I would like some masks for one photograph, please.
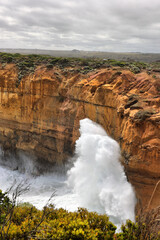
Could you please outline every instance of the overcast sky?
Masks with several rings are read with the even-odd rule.
[[[69,50],[75,49],[84,50],[102,51],[135,52],[160,52],[160,0],[0,0],[0,48],[38,48],[36,49]]]

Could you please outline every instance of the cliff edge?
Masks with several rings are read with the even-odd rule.
[[[135,188],[139,206],[152,208],[159,205],[160,194],[157,190],[155,195],[149,205],[151,196],[156,184],[160,179],[160,76],[158,71],[155,75],[150,75],[145,71],[135,74],[128,69],[116,68],[102,68],[84,73],[82,73],[72,66],[62,68],[57,66],[51,67],[47,67],[41,64],[32,72],[22,77],[17,85],[17,79],[19,79],[19,70],[14,63],[0,64],[0,143],[5,155],[21,152],[27,152],[35,157],[35,161],[37,160],[50,162],[53,165],[60,165],[65,162],[73,154],[75,142],[79,135],[79,120],[87,117],[103,126],[107,133],[120,143],[122,158],[121,160],[125,168],[126,173],[129,180]]]

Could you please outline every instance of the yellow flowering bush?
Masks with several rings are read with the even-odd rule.
[[[80,208],[75,212],[69,212],[63,209],[56,209],[51,205],[41,210],[36,209],[33,205],[24,205],[19,206],[13,205],[7,196],[0,191],[0,240],[45,240],[49,239],[62,240],[159,240],[160,236],[156,234],[154,235],[151,230],[151,224],[154,223],[155,218],[150,222],[148,215],[146,218],[149,222],[138,221],[134,223],[129,220],[124,224],[122,225],[121,229],[122,229],[121,233],[116,233],[116,228],[113,223],[110,222],[107,215],[101,215],[97,213],[93,212],[88,212],[86,209]],[[159,221],[159,211],[156,215]]]

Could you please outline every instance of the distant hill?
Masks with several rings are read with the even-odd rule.
[[[73,51],[65,50],[66,51],[60,50],[51,50],[31,49],[2,49],[1,47],[0,52],[16,53],[25,54],[37,54],[50,55],[56,57],[68,57],[87,58],[91,58],[110,59],[120,60],[129,61],[134,61],[153,62],[160,61],[160,53],[138,53],[140,52],[132,53],[122,53],[116,52],[118,53],[112,52],[108,52],[88,51],[82,51],[75,49],[71,50]]]

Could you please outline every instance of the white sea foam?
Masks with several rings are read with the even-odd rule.
[[[26,173],[21,173],[2,166],[0,168],[0,188],[4,191],[14,183],[15,179],[17,183],[25,181],[30,185],[30,191],[20,198],[21,201],[29,202],[41,209],[46,203],[52,193],[56,191],[55,195],[53,198],[53,202],[57,208],[65,208],[70,211],[75,211],[79,207],[84,207],[91,211],[96,211],[100,213],[106,213],[110,218],[118,227],[127,219],[134,220],[134,210],[136,201],[133,189],[130,183],[128,183],[122,167],[119,161],[120,155],[120,149],[118,143],[107,135],[102,127],[88,119],[84,119],[80,121],[80,137],[76,142],[74,162],[72,167],[68,171],[66,176],[57,173],[47,174],[36,177],[31,176],[28,171],[32,167],[31,163],[29,168],[27,167]]]
[[[77,160],[75,161],[74,165],[68,172],[68,185],[72,188],[74,193],[78,195],[79,200],[81,206],[90,209],[88,210],[96,211],[102,213],[106,213],[115,224],[120,224],[127,219],[134,220],[134,210],[136,201],[134,192],[132,187],[130,183],[128,183],[122,166],[119,161],[120,155],[120,148],[118,143],[107,135],[103,128],[89,119],[84,119],[80,121],[80,132],[81,136],[76,142],[76,148],[75,152],[77,156]]]

